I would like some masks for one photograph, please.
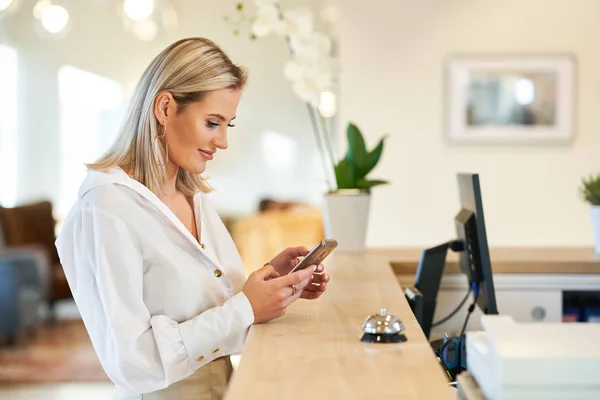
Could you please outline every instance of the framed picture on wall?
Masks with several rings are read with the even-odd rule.
[[[519,55],[521,56],[453,56],[448,58],[446,64],[446,79],[445,124],[446,137],[452,142],[469,143],[570,143],[574,134],[575,68],[574,58],[570,55],[534,56]]]

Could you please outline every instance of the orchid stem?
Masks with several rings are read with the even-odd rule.
[[[329,191],[334,191],[335,187],[331,180],[331,172],[330,165],[327,159],[327,154],[324,149],[324,147],[327,147],[326,140],[322,139],[319,133],[319,129],[315,115],[315,111],[309,103],[306,103],[308,112],[310,117],[312,126],[316,137],[317,145],[321,154],[321,162],[322,160],[327,185]],[[327,132],[323,132],[323,136],[327,136]]]
[[[323,116],[319,114],[321,126],[322,127],[325,144],[326,150],[327,148],[329,158],[328,163],[329,161],[330,168],[333,168],[333,176],[335,185],[333,185],[333,190],[337,190],[337,183],[335,177],[335,157],[333,151],[333,146],[332,146],[330,133],[326,123],[327,122]],[[328,170],[331,172],[331,169]]]
[[[335,170],[331,171],[334,166],[334,160],[330,142],[328,136],[327,130],[324,130],[323,134],[324,138],[322,139],[319,129],[319,125],[315,116],[315,112],[312,106],[309,102],[305,102],[309,115],[319,151],[320,152],[324,170],[326,183],[329,191],[335,191],[337,187],[335,176]],[[294,58],[294,52],[291,45],[291,41],[289,36],[285,36],[285,38],[291,57]],[[280,5],[276,4],[279,14],[279,18],[283,21],[283,14]],[[331,158],[330,162],[327,160],[329,155]],[[325,128],[323,124],[320,125]],[[333,183],[332,180],[332,174],[333,176]],[[324,149],[325,146],[327,150]]]

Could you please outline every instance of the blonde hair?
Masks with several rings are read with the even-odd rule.
[[[164,142],[159,140],[160,124],[154,113],[155,97],[162,91],[170,92],[178,105],[177,113],[188,105],[201,100],[207,92],[224,89],[243,89],[247,79],[247,73],[244,67],[234,65],[225,53],[213,42],[204,38],[187,38],[178,41],[165,48],[147,67],[135,89],[131,102],[118,136],[112,146],[95,162],[87,165],[90,169],[106,170],[117,166],[129,170],[130,175],[154,193],[159,194],[166,178],[166,166],[168,157]],[[208,192],[212,190],[209,184],[199,175],[193,174],[180,168],[177,175],[176,188],[187,195],[193,195],[196,191]]]

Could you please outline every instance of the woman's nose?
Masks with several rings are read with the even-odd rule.
[[[227,131],[228,130],[224,129],[220,131],[219,135],[214,138],[213,143],[214,145],[220,149],[224,150],[228,148]]]

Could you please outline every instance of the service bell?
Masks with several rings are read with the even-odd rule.
[[[394,343],[403,342],[407,340],[406,336],[404,334],[404,326],[398,317],[387,313],[386,309],[382,308],[379,313],[367,317],[363,324],[363,329],[364,333],[361,339],[362,342],[377,343]]]

